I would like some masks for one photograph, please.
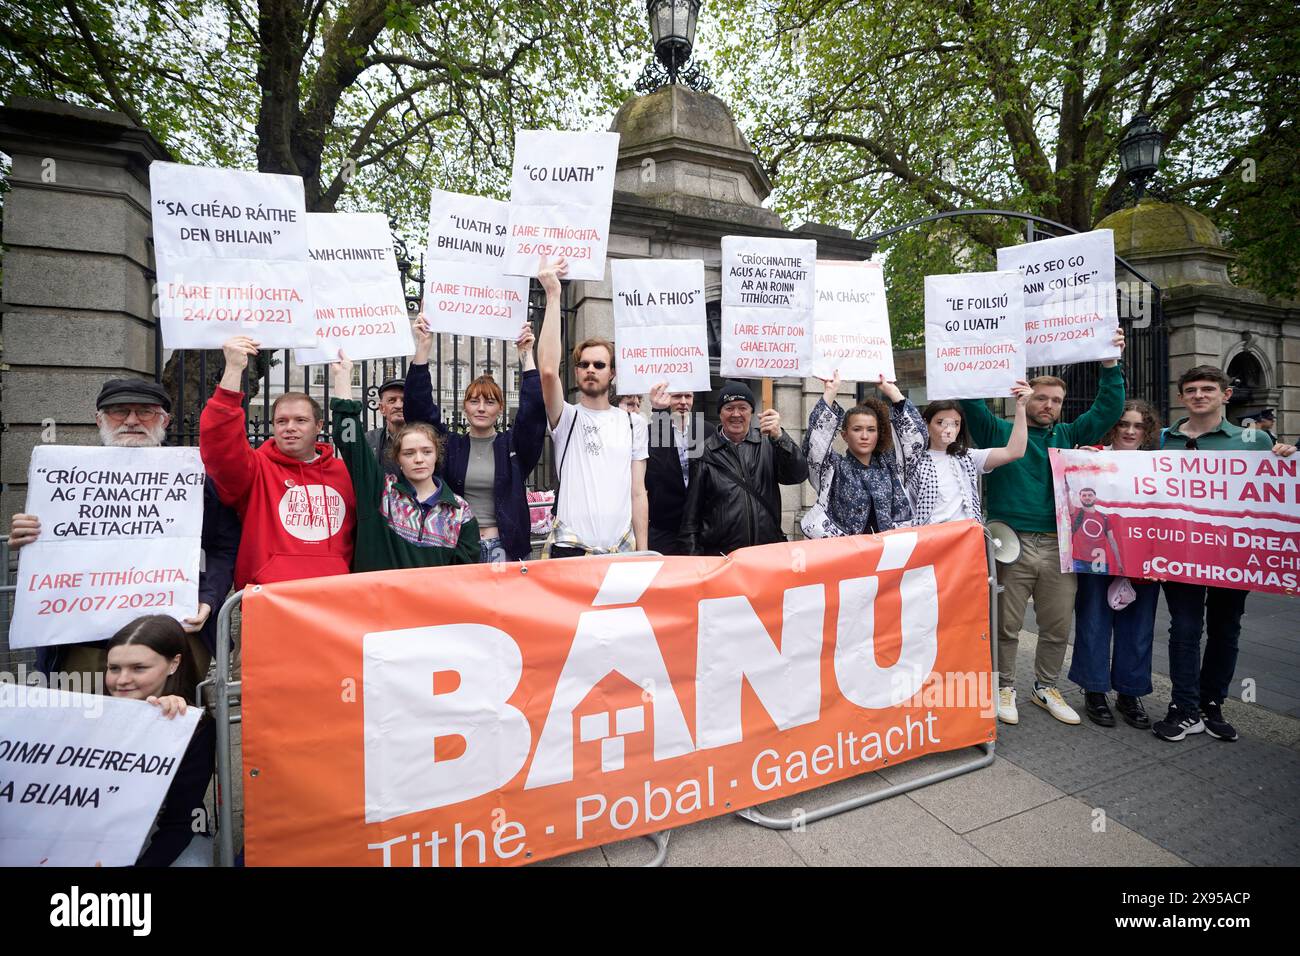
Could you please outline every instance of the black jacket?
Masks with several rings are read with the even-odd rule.
[[[375,454],[381,468],[385,474],[392,474],[401,478],[401,472],[394,458],[387,454],[387,448],[389,441],[389,436],[386,422],[375,428],[368,430],[364,436],[367,444]]]
[[[807,463],[801,449],[783,429],[778,440],[762,437],[754,424],[743,442],[734,445],[717,430],[706,436],[684,505],[681,532],[690,544],[692,553],[706,555],[730,552],[743,547],[786,540],[780,523],[781,507],[779,484],[801,485],[808,477]],[[736,474],[743,476],[762,500],[757,499],[737,481]]]
[[[688,487],[683,479],[675,431],[672,425],[670,412],[664,409],[654,411],[650,424],[649,455],[645,479],[649,505],[649,525],[651,529],[675,537],[680,528]],[[688,458],[688,468],[693,481],[697,472],[699,457]],[[694,418],[688,416],[687,423],[689,428]]]

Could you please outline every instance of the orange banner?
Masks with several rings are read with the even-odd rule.
[[[243,608],[243,741],[247,862],[251,865],[517,865],[738,810],[920,756],[994,739],[985,538],[978,523],[959,522],[876,535],[767,545],[716,558],[591,558],[373,573],[282,583],[246,590]]]

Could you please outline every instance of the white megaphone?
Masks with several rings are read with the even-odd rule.
[[[994,557],[997,563],[1006,564],[1014,563],[1018,558],[1021,552],[1021,545],[1015,532],[1009,525],[999,521],[989,521],[986,525],[986,531],[992,541],[994,552]]]

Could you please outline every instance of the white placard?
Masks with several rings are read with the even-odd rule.
[[[617,386],[621,394],[646,394],[655,383],[667,380],[669,392],[706,391],[710,389],[704,285],[704,265],[702,260],[611,260],[611,270],[615,327]]]
[[[1112,342],[1118,323],[1113,230],[1101,229],[1079,234],[1064,236],[998,249],[998,270],[1016,270],[1023,278],[1026,336],[1026,365],[1035,366],[1119,358],[1120,352]]]
[[[0,866],[47,867],[129,866],[135,863],[201,716],[199,708],[189,707],[184,715],[165,719],[157,707],[142,701],[5,683],[0,683]]]
[[[552,261],[563,256],[568,262],[568,279],[600,280],[604,277],[619,135],[611,132],[575,132],[519,130],[516,135],[509,215],[506,273],[535,277],[543,254]]]
[[[29,467],[26,512],[36,515],[42,524],[39,538],[21,549],[9,645],[19,648],[103,640],[137,617],[164,613],[179,620],[196,614],[203,511],[204,472],[198,448],[119,448],[37,445]]]
[[[150,165],[150,185],[157,277],[159,322],[166,349],[215,348],[231,336],[245,333],[269,348],[313,345],[316,338],[308,267],[304,193],[300,177],[200,167],[155,161]]]
[[[295,349],[295,360],[301,365],[326,364],[336,361],[341,348],[352,361],[413,355],[414,345],[387,217],[378,213],[307,214],[310,271],[318,340],[315,348]]]
[[[1024,327],[1021,278],[1015,271],[925,276],[926,389],[929,400],[996,397],[1010,397],[1015,382],[1025,377]]]
[[[509,203],[491,198],[431,189],[431,197],[426,261],[464,262],[504,268],[509,227]]]
[[[529,278],[503,274],[499,265],[481,265],[465,262],[431,262],[425,262],[424,314],[434,332],[465,334],[514,341],[528,317]]]
[[[812,375],[829,380],[837,369],[844,381],[877,382],[883,373],[886,381],[894,381],[896,376],[882,267],[878,263],[828,260],[818,260],[816,267],[816,295]]]
[[[747,378],[807,376],[812,356],[813,324],[815,296],[816,240],[804,240],[726,236],[721,241],[722,298],[721,375]]]

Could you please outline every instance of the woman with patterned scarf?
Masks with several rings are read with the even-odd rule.
[[[353,572],[478,563],[480,556],[479,526],[467,502],[433,474],[442,451],[442,439],[431,424],[416,421],[403,425],[387,448],[395,458],[402,475],[385,474],[365,439],[360,403],[352,399],[352,363],[340,350],[340,361],[332,365],[335,397],[331,398],[334,442],[350,474],[356,494],[357,526]]]
[[[914,507],[914,524],[921,525],[964,519],[983,521],[980,497],[980,476],[1024,456],[1027,446],[1026,405],[1033,391],[1025,381],[1018,381],[1011,391],[1018,401],[1012,430],[1006,447],[972,450],[962,407],[957,401],[946,400],[930,402],[922,414],[926,422],[927,438],[926,450],[908,460],[904,468],[906,488]]]
[[[811,412],[803,446],[809,469],[809,480],[818,494],[817,504],[806,513],[800,524],[806,537],[815,538],[879,532],[912,525],[912,510],[903,486],[893,447],[896,433],[905,463],[922,451],[925,439],[921,418],[915,406],[891,383],[885,382],[882,374],[878,388],[889,400],[890,406],[873,397],[845,412],[835,400],[841,382],[838,369],[830,380],[823,379],[824,393]],[[848,454],[841,455],[830,448],[838,430],[844,439]]]

